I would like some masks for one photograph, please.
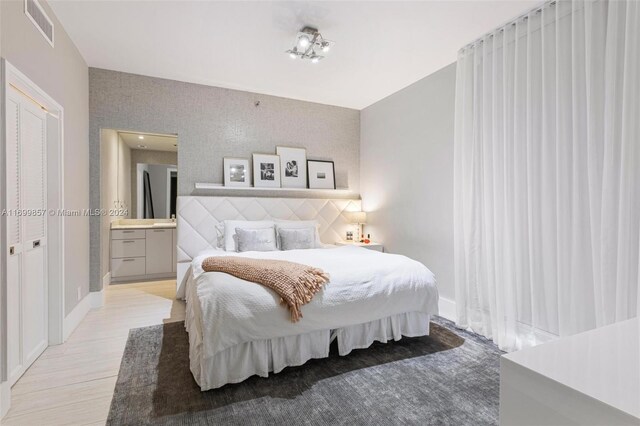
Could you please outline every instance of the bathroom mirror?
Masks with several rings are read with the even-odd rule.
[[[175,217],[178,179],[177,172],[177,136],[128,132],[119,132],[120,137],[130,150],[130,163],[129,167],[131,200],[130,207],[130,218],[137,219],[167,219]]]
[[[133,175],[131,180],[137,182],[137,189],[135,192],[136,210],[135,217],[139,219],[144,219],[175,218],[176,210],[177,186],[177,167],[172,164],[163,164],[135,163],[135,179]]]
[[[132,219],[171,219],[176,212],[176,205],[178,178],[177,167],[178,135],[156,134],[108,129],[101,129],[100,174],[100,186],[101,208],[116,213],[104,216],[103,225],[107,230],[113,220]]]

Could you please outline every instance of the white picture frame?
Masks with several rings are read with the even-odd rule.
[[[336,189],[335,176],[335,169],[333,161],[315,160],[307,160],[307,169],[309,188],[312,189]]]
[[[278,155],[266,154],[256,154],[254,153],[252,157],[253,161],[253,181],[255,187],[262,187],[281,188],[280,159]]]
[[[306,149],[280,146],[276,146],[276,153],[280,158],[281,182],[281,188],[307,188],[307,174],[306,153]]]
[[[224,157],[223,161],[224,163],[224,186],[233,187],[251,187],[251,178],[252,174],[249,159],[243,158],[236,158]]]

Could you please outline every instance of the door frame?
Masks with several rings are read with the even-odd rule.
[[[143,175],[144,163],[137,163],[136,166],[136,217],[138,219],[144,219],[143,210],[143,196],[142,198],[143,190]]]
[[[166,207],[167,217],[170,218],[170,213],[171,193],[171,173],[174,172],[177,174],[177,167],[173,167],[169,166],[166,171],[167,172],[166,203]]]
[[[0,165],[6,170],[6,106],[9,87],[12,86],[36,103],[45,107],[48,113],[47,120],[47,195],[48,209],[57,213],[47,215],[47,234],[54,238],[48,238],[47,251],[48,297],[48,337],[49,345],[64,343],[63,327],[65,314],[64,288],[65,276],[65,260],[64,247],[65,227],[63,211],[64,207],[64,108],[36,84],[3,57],[0,64],[1,83],[0,87],[2,102],[2,108],[0,112],[0,128],[5,129],[0,135]],[[6,314],[7,276],[6,265],[7,243],[6,239],[7,225],[6,216],[1,216],[0,221],[0,291],[0,359],[0,418],[8,409],[6,392],[3,386],[7,379],[7,333]],[[6,189],[5,174],[0,172],[0,210],[6,208]],[[57,128],[52,128],[57,120]]]

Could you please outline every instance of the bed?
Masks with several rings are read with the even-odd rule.
[[[336,340],[340,356],[348,355],[352,350],[370,346],[375,341],[385,342],[402,338],[428,335],[430,318],[438,312],[438,293],[434,275],[422,264],[404,256],[382,253],[352,246],[341,247],[329,246],[296,250],[260,252],[254,251],[243,252],[227,251],[217,247],[215,233],[207,231],[210,244],[195,253],[191,250],[183,275],[179,281],[179,292],[187,301],[185,325],[189,334],[190,367],[196,381],[203,391],[242,381],[254,375],[266,377],[271,373],[277,373],[289,366],[299,366],[311,359],[328,357],[331,342]],[[251,258],[284,260],[320,268],[330,275],[330,281],[310,302],[302,307],[303,319],[292,323],[289,312],[281,305],[279,296],[268,288],[219,272],[203,272],[202,261],[211,256],[234,256]],[[342,225],[338,223],[325,223],[320,222],[321,234],[329,228],[334,232]],[[180,253],[181,206],[195,197],[179,200],[178,236]],[[200,199],[197,204],[219,205],[220,200]],[[272,218],[272,215],[264,215],[254,220]],[[348,226],[348,219],[338,219]],[[223,221],[216,219],[208,225]],[[310,217],[295,217],[302,220]]]

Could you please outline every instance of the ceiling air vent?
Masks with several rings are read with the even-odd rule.
[[[54,46],[54,27],[52,22],[43,9],[38,0],[24,0],[25,8],[25,13],[40,32],[52,47]]]

